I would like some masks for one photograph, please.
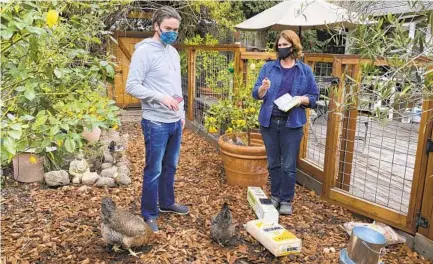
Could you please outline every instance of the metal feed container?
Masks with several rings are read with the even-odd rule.
[[[377,264],[380,259],[382,249],[385,247],[386,241],[385,237],[380,233],[370,228],[360,226],[353,229],[348,245],[347,249],[348,255],[351,260],[357,264]]]
[[[340,251],[339,264],[357,264],[351,260],[348,256],[347,249],[345,248]]]

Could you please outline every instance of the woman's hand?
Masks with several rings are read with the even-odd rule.
[[[304,105],[309,105],[309,97],[305,96],[295,96],[296,100],[297,98],[299,102],[299,105],[297,106]]]
[[[269,79],[266,76],[265,78],[262,82],[262,84],[259,88],[259,91],[258,91],[260,98],[263,98],[266,93],[270,87],[271,83]]]

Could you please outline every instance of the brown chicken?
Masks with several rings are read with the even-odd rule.
[[[210,234],[212,239],[216,241],[222,245],[229,245],[233,242],[232,239],[235,233],[235,228],[232,222],[232,216],[231,212],[227,203],[224,203],[222,209],[216,216],[212,218]]]
[[[154,239],[155,235],[140,216],[135,215],[125,210],[117,209],[115,203],[109,198],[106,197],[102,199],[101,218],[102,216],[101,231],[103,240],[110,245],[113,245],[113,250],[117,252],[119,249],[119,245],[128,250],[132,256],[137,256],[138,251],[136,254],[131,248],[150,244]]]

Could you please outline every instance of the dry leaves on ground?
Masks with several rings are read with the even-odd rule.
[[[178,201],[190,206],[191,212],[188,216],[161,215],[159,222],[161,231],[157,242],[151,246],[135,249],[142,252],[139,258],[129,256],[127,250],[116,254],[102,242],[99,228],[101,199],[105,196],[111,197],[119,206],[139,214],[144,150],[143,138],[139,123],[126,123],[121,130],[131,135],[127,154],[132,164],[131,170],[133,183],[127,187],[110,189],[86,188],[78,190],[80,186],[68,186],[56,189],[51,189],[39,184],[20,184],[9,179],[2,191],[2,226],[2,263],[204,263],[277,263],[282,262],[305,263],[338,263],[339,250],[347,246],[348,237],[340,225],[354,219],[347,210],[322,200],[313,192],[297,185],[293,216],[280,217],[280,223],[303,240],[302,254],[275,258],[243,229],[243,224],[256,217],[247,202],[245,188],[229,186],[224,182],[222,162],[214,148],[202,138],[187,130],[184,134],[180,162],[175,187]],[[237,230],[238,245],[226,248],[212,242],[209,236],[210,218],[219,211],[223,202],[227,202],[232,210]],[[384,259],[385,263],[429,263],[404,245],[389,247]],[[335,247],[336,253],[325,253],[324,248]]]

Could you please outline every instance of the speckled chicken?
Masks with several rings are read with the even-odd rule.
[[[212,240],[216,241],[222,245],[227,245],[231,243],[235,233],[235,228],[232,223],[232,216],[231,212],[227,203],[224,203],[222,209],[216,216],[212,218],[210,234]]]
[[[154,239],[154,234],[150,229],[142,218],[127,211],[126,210],[118,209],[112,199],[106,197],[102,199],[101,216],[102,217],[101,230],[103,240],[110,245],[113,245],[113,250],[118,251],[120,245],[129,251],[131,255],[136,256],[138,255],[130,249],[132,247],[136,247],[150,244]]]

